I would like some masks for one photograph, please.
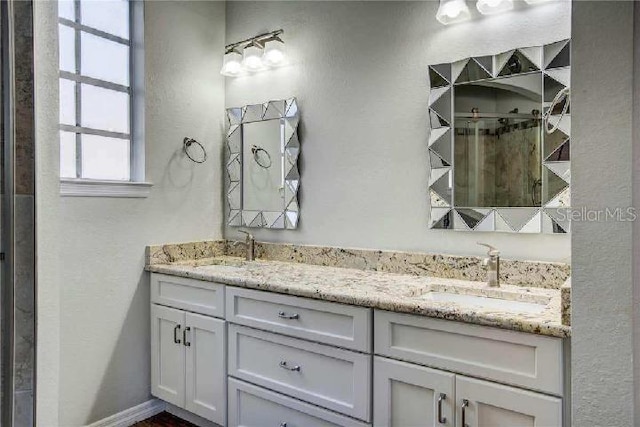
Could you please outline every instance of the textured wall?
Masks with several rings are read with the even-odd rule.
[[[610,2],[574,1],[572,17],[573,38],[572,65],[572,206],[597,210],[608,206],[625,208],[632,205],[632,177],[633,61],[633,2],[618,1]],[[590,222],[574,222],[572,238],[572,400],[573,426],[634,426],[633,351],[632,319],[633,311],[632,293],[633,285],[632,223],[608,221]]]
[[[48,179],[42,191],[39,224],[43,227],[58,218],[56,235],[46,229],[38,244],[43,258],[51,256],[50,244],[58,244],[59,273],[57,278],[44,277],[40,295],[50,295],[58,287],[57,306],[47,301],[39,317],[42,321],[59,315],[59,330],[49,324],[43,328],[51,334],[59,334],[59,386],[53,395],[59,399],[59,426],[84,425],[131,407],[150,398],[149,313],[149,275],[143,272],[145,244],[194,240],[221,237],[221,188],[213,183],[221,181],[221,143],[224,89],[223,81],[219,73],[224,42],[224,2],[156,2],[145,3],[146,73],[146,149],[147,179],[155,184],[147,199],[78,198],[60,197],[57,186],[51,185],[51,178],[57,183],[58,151],[57,131],[39,134],[38,146],[43,146],[37,172]],[[51,56],[42,49],[37,72],[42,84],[39,88],[43,103],[57,98],[57,76],[50,74]],[[203,165],[192,164],[181,153],[183,136],[190,136],[202,142],[209,152],[209,160]],[[47,2],[41,2],[36,37],[43,48],[55,32],[50,25],[52,9]],[[55,340],[45,337],[38,350],[52,364],[55,360]],[[56,411],[45,399],[49,411],[47,415],[38,415],[44,426],[56,425],[46,416]],[[53,384],[57,379],[45,372],[45,379]],[[46,371],[53,365],[40,365]]]
[[[633,41],[633,2],[573,2],[573,66],[571,75],[572,155],[573,206],[597,210],[608,206],[623,207],[632,206]],[[573,271],[572,284],[572,347],[573,423],[577,426],[633,426],[633,341],[632,330],[633,296],[632,222],[603,221],[593,222],[575,222],[572,238]]]
[[[564,1],[516,10],[507,14],[446,27],[434,19],[438,3],[433,1],[399,2],[230,2],[227,6],[227,41],[232,42],[268,30],[282,28],[292,66],[247,77],[226,80],[226,105],[230,107],[293,96],[299,97],[301,109],[301,220],[299,229],[294,231],[255,231],[258,239],[306,244],[421,251],[474,255],[484,254],[484,250],[476,246],[476,240],[488,241],[498,246],[506,258],[569,261],[571,239],[567,236],[480,234],[428,229],[427,176],[427,106],[428,94],[427,65],[448,62],[469,56],[495,53],[513,48],[546,43],[570,37],[570,3]],[[232,229],[227,229],[225,234],[233,239],[241,236]]]
[[[58,109],[58,59],[57,38],[50,35],[57,33],[57,6],[55,2],[34,2],[34,24],[35,88],[36,191],[37,279],[37,376],[36,399],[37,425],[46,426],[57,426],[59,407],[58,401],[59,383],[60,292],[60,271],[63,269],[60,262],[61,237],[59,233],[60,220],[59,213],[59,167],[58,128],[59,124]]]

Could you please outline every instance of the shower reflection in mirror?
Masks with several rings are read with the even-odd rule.
[[[530,233],[567,233],[571,229],[566,212],[570,207],[570,39],[549,44],[515,49],[493,55],[470,57],[455,62],[429,66],[429,118],[431,130],[429,138],[429,194],[431,209],[430,227],[434,228],[472,231],[496,231]]]

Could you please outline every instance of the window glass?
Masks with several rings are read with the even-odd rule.
[[[60,90],[59,94],[60,98],[60,123],[73,126],[76,124],[75,111],[75,82],[64,79],[60,79]]]
[[[127,0],[82,0],[80,5],[81,9],[81,23],[85,25],[114,35],[122,38],[129,39],[129,6]]]
[[[81,126],[89,128],[121,133],[129,133],[129,95],[125,93],[99,87],[87,84],[81,84]]]
[[[60,18],[64,18],[73,21],[75,20],[74,1],[72,0],[59,0],[58,3],[58,14]]]
[[[74,133],[60,131],[60,173],[62,178],[76,178],[76,137]]]
[[[75,31],[70,27],[63,25],[59,25],[59,52],[60,70],[75,73],[76,69],[75,58]]]
[[[130,180],[132,159],[131,140],[131,96],[130,77],[132,73],[130,39],[130,2],[125,0],[70,0],[59,0],[58,5],[59,25],[60,99],[60,177],[115,180]],[[143,17],[139,12],[135,19]]]
[[[130,167],[129,158],[130,144],[128,140],[84,134],[82,137],[82,177],[90,179],[123,180],[129,180],[130,174]]]
[[[81,35],[81,69],[82,75],[115,83],[126,86],[129,86],[129,47],[123,44],[111,41],[107,39],[83,32]]]

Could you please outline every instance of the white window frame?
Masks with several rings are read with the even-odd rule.
[[[59,23],[76,30],[75,52],[76,68],[80,63],[80,30],[90,34],[96,35],[108,40],[129,46],[130,60],[130,82],[129,87],[60,70],[60,77],[79,83],[88,83],[98,87],[128,93],[130,97],[130,133],[126,134],[82,127],[60,124],[60,130],[74,133],[76,138],[76,170],[81,172],[81,134],[89,134],[108,137],[125,138],[130,140],[130,181],[119,181],[73,178],[60,178],[60,192],[62,196],[134,197],[147,197],[152,184],[145,181],[145,127],[144,118],[145,114],[144,85],[144,0],[129,0],[129,25],[130,31],[129,40],[83,25],[79,21],[80,0],[74,0],[75,20],[58,17]],[[76,122],[80,124],[80,85],[76,84]]]

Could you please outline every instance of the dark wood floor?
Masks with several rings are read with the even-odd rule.
[[[195,425],[172,415],[167,412],[163,412],[143,421],[141,421],[133,425],[133,427],[196,427]]]

